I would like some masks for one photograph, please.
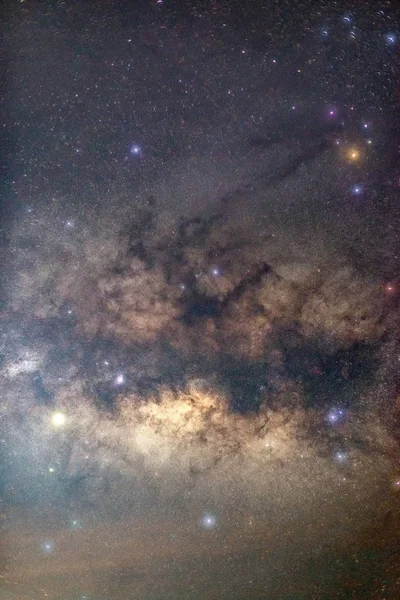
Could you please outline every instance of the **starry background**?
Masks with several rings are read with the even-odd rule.
[[[399,342],[399,120],[400,21],[396,3],[183,1],[23,2],[3,3],[2,180],[0,335],[0,598],[72,600],[151,599],[395,599],[400,597]]]

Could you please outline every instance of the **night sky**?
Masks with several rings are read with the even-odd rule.
[[[2,3],[2,133],[0,255],[0,600],[398,600],[400,596],[400,316],[400,11],[394,2],[243,1],[104,0],[40,1],[24,0]]]

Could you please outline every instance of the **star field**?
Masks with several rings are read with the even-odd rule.
[[[398,101],[400,16],[395,3],[260,2],[175,2],[171,0],[37,3],[26,0],[5,8],[3,44],[7,90],[2,97],[4,145],[8,154],[2,181],[0,336],[0,599],[109,600],[192,599],[269,600],[395,600],[400,596],[399,331],[399,199],[400,191]]]

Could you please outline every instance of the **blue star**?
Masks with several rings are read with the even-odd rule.
[[[136,144],[132,144],[130,147],[130,154],[133,156],[137,156],[137,157],[141,156],[142,152],[142,150],[140,146]]]
[[[385,36],[385,40],[387,44],[388,45],[392,46],[396,43],[397,39],[397,36],[393,33],[387,33]]]
[[[328,413],[326,418],[329,423],[331,424],[335,424],[339,422],[344,416],[345,414],[343,409],[337,408],[332,408]]]
[[[355,184],[352,188],[351,190],[353,195],[359,196],[360,195],[363,193],[363,186],[360,184]]]

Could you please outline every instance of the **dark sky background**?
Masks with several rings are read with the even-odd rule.
[[[0,370],[0,599],[113,600],[197,599],[268,600],[395,600],[400,597],[399,331],[400,173],[399,163],[400,15],[395,2],[206,2],[140,1],[37,2],[27,0],[2,4],[2,116]]]

